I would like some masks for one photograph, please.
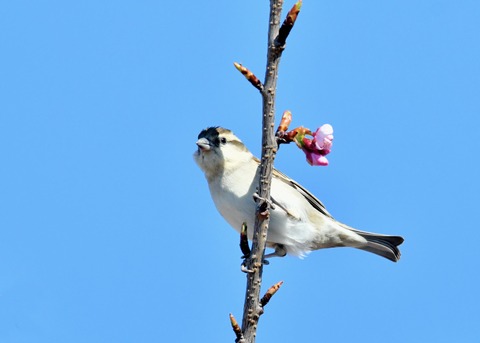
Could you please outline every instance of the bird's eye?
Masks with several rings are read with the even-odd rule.
[[[225,137],[222,137],[220,140],[220,141],[222,144],[226,144],[227,140]]]

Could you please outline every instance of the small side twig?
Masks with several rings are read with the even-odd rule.
[[[283,284],[283,280],[274,285],[269,288],[260,301],[260,308],[258,309],[256,319],[258,320],[260,316],[264,313],[264,307],[268,304],[270,300]],[[235,334],[236,338],[235,343],[246,343],[246,341],[242,331],[237,321],[231,312],[229,315],[232,328]]]
[[[283,114],[279,125],[277,129],[276,133],[277,137],[280,133],[283,133],[287,131],[292,121],[292,115],[291,111],[287,110],[283,112]]]
[[[287,15],[287,16],[279,30],[279,34],[275,40],[275,45],[278,47],[282,47],[285,45],[286,41],[287,38],[294,25],[300,11],[302,4],[302,0],[299,0],[290,10]]]
[[[263,85],[261,81],[248,69],[241,64],[234,62],[234,65],[238,71],[240,71],[251,84],[260,91],[263,91]]]
[[[277,144],[280,148],[280,144],[288,144],[294,141],[294,139],[298,132],[297,129],[292,130],[288,132],[289,125],[291,124],[292,118],[292,113],[288,110],[283,113],[281,121],[277,129],[275,136],[276,136]]]
[[[241,329],[233,314],[230,313],[229,315],[232,328],[236,336],[236,338],[235,342],[238,343],[245,343],[245,340]]]
[[[270,287],[260,301],[261,306],[264,307],[265,307],[273,296],[279,289],[282,286],[283,282],[284,281],[281,281]]]
[[[281,121],[276,131],[275,135],[277,142],[278,149],[280,146],[280,144],[287,144],[293,141],[294,136],[295,138],[296,132],[290,131],[292,132],[287,132],[287,131],[292,120],[292,114],[289,110],[285,111],[284,112],[282,116]]]

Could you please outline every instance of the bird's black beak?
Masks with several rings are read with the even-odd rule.
[[[211,150],[211,145],[208,139],[204,138],[200,138],[196,143],[199,149],[203,151],[206,151]]]

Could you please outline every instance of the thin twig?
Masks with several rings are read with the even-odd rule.
[[[275,134],[277,141],[278,146],[280,146],[280,144],[287,144],[293,141],[293,139],[296,134],[297,133],[293,134],[291,132],[287,132],[287,131],[292,120],[292,116],[291,112],[287,110],[286,112],[285,110],[282,116],[281,121],[277,129]]]
[[[279,33],[275,41],[275,44],[279,47],[283,47],[290,32],[294,25],[300,11],[302,4],[302,0],[299,0],[290,10],[287,15],[287,16],[279,30]]]
[[[264,90],[263,89],[263,85],[259,79],[248,69],[241,64],[234,62],[234,65],[238,71],[240,71],[251,84],[260,91]]]
[[[267,292],[265,293],[260,302],[262,307],[265,307],[273,296],[279,289],[282,286],[283,282],[284,281],[281,281],[277,283],[269,288]]]
[[[236,338],[235,342],[238,343],[245,343],[245,340],[242,332],[240,327],[233,314],[229,314],[231,325],[234,332],[236,336]]]
[[[278,136],[280,132],[286,132],[288,129],[291,123],[292,119],[292,114],[290,111],[286,110],[283,114],[279,125],[276,132],[276,136]]]

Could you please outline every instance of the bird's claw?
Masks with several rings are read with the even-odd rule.
[[[257,207],[260,208],[260,214],[265,216],[266,215],[268,214],[268,208],[275,209],[275,206],[271,200],[258,196],[260,195],[256,192],[254,193],[253,194],[253,198],[256,203],[257,201]]]
[[[245,273],[251,273],[255,272],[253,270],[248,268],[247,265],[249,265],[251,261],[250,256],[242,256],[243,260],[242,264],[241,265],[241,271]]]
[[[252,274],[250,273],[254,273],[254,271],[250,269],[248,269],[243,263],[241,266],[241,271],[245,273]]]
[[[253,269],[249,269],[247,266],[250,264],[251,260],[249,256],[242,256],[243,260],[242,264],[241,265],[241,271],[245,273],[254,273],[254,271]],[[263,265],[268,265],[271,263],[266,259],[263,260]]]

